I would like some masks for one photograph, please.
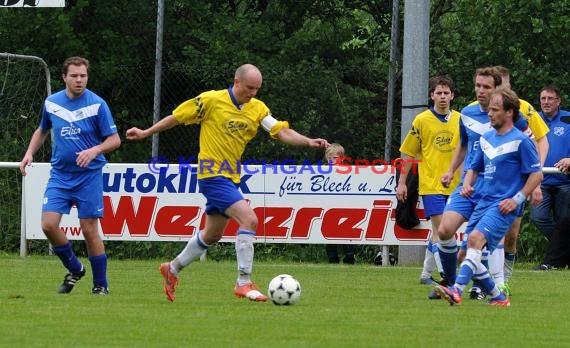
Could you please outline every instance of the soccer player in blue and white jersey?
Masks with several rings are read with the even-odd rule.
[[[266,105],[255,97],[262,84],[262,75],[258,68],[250,64],[244,64],[236,70],[233,85],[227,89],[204,92],[180,105],[169,115],[144,131],[135,127],[127,130],[127,139],[138,140],[179,125],[200,124],[200,150],[198,161],[208,161],[213,163],[212,171],[198,171],[198,180],[200,191],[206,198],[206,228],[194,234],[180,254],[171,261],[161,264],[159,269],[164,279],[163,291],[169,301],[175,301],[175,288],[178,282],[178,273],[185,267],[197,259],[213,244],[220,240],[231,217],[239,223],[235,245],[238,268],[238,275],[233,294],[240,298],[247,298],[252,301],[265,302],[268,298],[261,293],[251,278],[253,264],[254,244],[258,221],[257,216],[239,191],[240,173],[237,167],[246,146],[261,127],[274,138],[291,145],[305,146],[323,148],[330,145],[326,140],[318,138],[309,138],[290,129],[287,122],[276,120]],[[223,163],[230,163],[231,169],[221,170]]]
[[[85,239],[93,276],[92,294],[108,295],[107,266],[107,258],[103,242],[98,232],[98,219],[103,216],[103,187],[102,168],[106,163],[105,154],[118,148],[121,142],[110,110],[106,102],[100,97],[86,88],[88,80],[89,61],[80,57],[70,57],[64,61],[62,75],[66,88],[46,98],[43,106],[41,123],[32,136],[27,150],[20,164],[21,174],[26,175],[25,167],[32,163],[33,156],[42,145],[51,131],[52,137],[52,146],[51,171],[43,199],[42,216],[42,229],[52,246],[54,251],[68,271],[58,291],[60,293],[69,293],[86,272],[85,268],[73,252],[71,244],[59,227],[62,214],[68,214],[74,204],[77,208],[81,230]]]
[[[478,149],[480,136],[492,128],[487,112],[489,106],[491,93],[502,84],[501,74],[495,69],[488,67],[477,69],[474,75],[475,92],[478,102],[469,105],[462,109],[460,120],[460,143],[455,152],[448,170],[441,178],[443,184],[449,186],[454,173],[463,162],[466,171],[474,152]],[[480,190],[477,186],[474,194],[469,197],[463,197],[460,193],[463,180],[449,198],[444,211],[438,231],[439,237],[439,253],[444,273],[450,282],[454,282],[456,274],[458,250],[455,235],[460,226],[469,219],[480,197]],[[516,121],[515,126],[530,136],[532,135],[527,122],[524,118],[520,118]],[[481,185],[483,180],[478,180],[475,185]]]
[[[480,199],[470,219],[470,225],[472,229],[468,235],[467,252],[454,285],[449,287],[438,285],[434,289],[452,305],[462,303],[462,292],[475,273],[479,275],[479,279],[484,289],[491,297],[487,304],[498,306],[511,306],[507,296],[499,290],[486,268],[481,261],[483,247],[487,247],[491,253],[503,238],[516,218],[526,199],[541,182],[543,176],[536,146],[530,138],[514,127],[514,123],[520,116],[518,95],[509,89],[499,88],[491,94],[488,114],[493,130],[486,133],[480,138],[479,145],[468,164],[468,170],[463,181],[461,192],[462,197],[470,197],[479,190]],[[483,181],[475,189],[474,184],[479,181]],[[478,173],[483,173],[482,178]]]

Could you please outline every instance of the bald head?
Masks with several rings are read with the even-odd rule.
[[[244,64],[237,69],[235,73],[233,91],[235,97],[240,104],[244,104],[250,101],[254,97],[256,96],[257,91],[261,88],[262,82],[262,76],[260,70],[255,66],[251,64]]]

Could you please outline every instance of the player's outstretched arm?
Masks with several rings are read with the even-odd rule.
[[[330,145],[327,140],[319,138],[309,138],[299,133],[294,130],[289,128],[283,127],[277,135],[277,138],[284,143],[289,145],[300,146],[306,146],[320,148],[325,148]]]
[[[144,130],[142,130],[136,127],[132,127],[126,131],[126,136],[128,140],[141,140],[146,138],[152,135],[174,127],[180,124],[173,115],[169,115],[159,121],[152,126]]]
[[[29,165],[33,162],[33,156],[42,145],[50,132],[43,132],[42,128],[37,128],[33,134],[25,154],[19,165],[19,169],[24,177],[26,174],[25,167]]]

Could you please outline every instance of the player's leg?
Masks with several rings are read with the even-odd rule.
[[[98,232],[98,218],[81,218],[80,223],[81,229],[85,238],[85,242],[87,247],[88,257],[91,267],[93,275],[93,286],[92,293],[104,295],[108,294],[107,265],[107,256],[105,252],[104,244]]]
[[[420,277],[420,284],[432,284],[431,278],[433,271],[437,269],[441,276],[444,273],[441,265],[441,261],[439,257],[437,244],[439,240],[437,231],[445,206],[447,196],[434,194],[435,195],[426,195],[422,196],[425,214],[429,217],[432,225],[432,232],[426,248],[423,265],[423,268]]]
[[[268,298],[260,292],[255,284],[251,279],[254,255],[254,244],[258,221],[256,214],[245,200],[240,200],[226,210],[226,214],[236,220],[240,226],[237,232],[235,245],[238,268],[238,276],[234,292],[235,296],[242,298],[247,298],[252,301],[265,302]]]
[[[439,255],[441,260],[443,272],[451,285],[455,282],[457,265],[457,260],[458,248],[456,238],[456,233],[459,228],[465,221],[464,216],[452,210],[446,210],[443,215],[438,229],[439,241]]]
[[[73,251],[71,243],[60,229],[60,223],[62,214],[69,214],[72,204],[68,189],[56,187],[58,182],[50,178],[44,194],[44,203],[42,209],[42,219],[41,223],[42,229],[49,241],[55,254],[57,255],[68,272],[64,277],[64,279],[58,290],[59,293],[68,293],[72,291],[77,281],[85,275],[86,270]]]
[[[107,256],[105,252],[105,247],[98,230],[98,219],[103,216],[103,188],[102,171],[83,173],[81,181],[76,186],[73,191],[71,199],[76,203],[81,229],[84,236],[89,260],[93,275],[93,284],[92,293],[97,294],[104,295],[108,294],[107,267]]]

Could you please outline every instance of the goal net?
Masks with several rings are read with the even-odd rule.
[[[21,175],[13,164],[20,161],[28,145],[31,136],[39,124],[41,108],[44,98],[51,93],[50,86],[50,75],[47,65],[42,58],[4,53],[0,53],[0,175],[0,200],[2,204],[0,211],[0,251],[16,252],[20,244],[21,177]],[[49,162],[51,146],[45,144],[34,157],[34,162]],[[39,200],[42,193],[38,193]]]

